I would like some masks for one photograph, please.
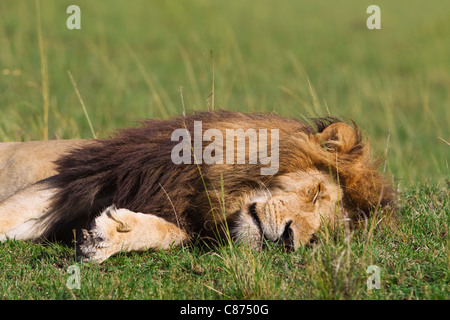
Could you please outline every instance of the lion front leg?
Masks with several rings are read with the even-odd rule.
[[[186,232],[169,222],[154,215],[134,212],[126,209],[117,209],[114,205],[104,210],[92,223],[89,230],[82,230],[82,234],[78,238],[78,255],[84,261],[93,261],[100,263],[117,253],[121,252],[144,251],[151,249],[168,249],[172,245],[176,246],[181,244],[188,239]]]

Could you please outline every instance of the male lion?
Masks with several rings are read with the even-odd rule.
[[[290,250],[309,243],[323,224],[335,225],[345,219],[354,221],[370,215],[373,210],[386,208],[393,200],[392,188],[377,170],[377,164],[372,158],[369,146],[363,143],[358,128],[334,118],[313,119],[312,125],[271,114],[248,114],[226,111],[195,113],[187,117],[179,117],[168,120],[146,120],[141,127],[120,131],[110,139],[96,140],[56,141],[0,144],[0,240],[13,239],[28,240],[73,238],[76,229],[78,252],[81,259],[101,262],[117,252],[163,249],[182,244],[197,237],[204,239],[222,237],[228,229],[233,240],[246,242],[258,249],[266,241],[281,242]],[[260,170],[265,164],[236,164],[174,163],[171,154],[178,141],[172,141],[171,136],[176,129],[185,128],[192,135],[194,131],[194,121],[202,121],[202,133],[211,128],[225,133],[227,129],[279,129],[279,170],[273,175],[262,175]],[[214,141],[223,147],[224,153],[228,145],[223,141]]]

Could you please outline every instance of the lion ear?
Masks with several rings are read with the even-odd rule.
[[[359,143],[359,135],[358,131],[348,124],[342,122],[338,122],[330,125],[325,128],[322,132],[317,134],[320,142],[327,150],[333,152],[346,153],[350,151],[353,147]]]

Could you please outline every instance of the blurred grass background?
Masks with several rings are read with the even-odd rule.
[[[450,1],[376,1],[381,9],[381,30],[370,30],[366,28],[367,7],[375,3],[368,1],[267,1],[208,0],[172,1],[117,0],[99,1],[69,1],[55,0],[29,1],[1,0],[0,8],[0,141],[22,141],[46,138],[41,68],[42,64],[38,36],[41,32],[47,75],[44,82],[48,81],[48,138],[92,138],[92,133],[67,71],[72,74],[98,137],[106,137],[115,129],[137,125],[138,120],[151,117],[164,118],[182,113],[180,86],[187,111],[206,109],[211,89],[211,50],[214,57],[215,81],[215,108],[244,111],[275,111],[283,116],[303,118],[332,114],[355,120],[367,135],[378,154],[384,155],[389,134],[387,169],[401,187],[429,182],[445,185],[449,180],[450,129]],[[81,30],[68,30],[66,7],[76,3],[81,9]],[[42,28],[37,22],[40,13]]]

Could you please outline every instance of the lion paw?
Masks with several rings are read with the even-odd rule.
[[[77,251],[77,255],[81,261],[87,262],[88,261],[92,261],[100,263],[116,252],[116,248],[118,239],[117,234],[119,232],[128,232],[130,229],[127,224],[120,220],[120,214],[121,210],[119,210],[114,206],[110,206],[101,213],[101,215],[96,218],[90,226],[89,230],[83,229],[78,239]]]
[[[82,231],[78,238],[77,254],[82,261],[92,261],[100,263],[107,259],[111,256],[120,252],[141,251],[145,251],[151,249],[167,249],[174,245],[178,245],[187,239],[187,233],[175,225],[161,218],[151,214],[145,214],[124,209],[117,209],[114,205],[103,211],[92,223],[88,229]]]
[[[109,246],[105,238],[94,230],[90,230],[82,229],[82,233],[78,239],[77,251],[77,255],[80,261],[86,262],[91,261],[100,262],[104,261],[107,257],[103,259],[99,253]]]

